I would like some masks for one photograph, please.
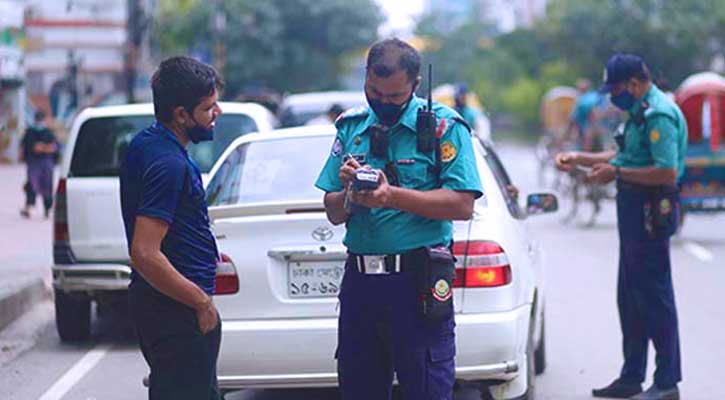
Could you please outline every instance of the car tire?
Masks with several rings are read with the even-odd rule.
[[[540,375],[545,372],[546,366],[546,345],[545,334],[546,330],[545,319],[545,313],[542,312],[541,319],[541,332],[539,342],[534,354],[535,375]]]
[[[90,339],[91,305],[91,301],[89,296],[70,293],[66,293],[60,290],[54,290],[55,300],[56,324],[58,333],[62,342],[80,342]]]

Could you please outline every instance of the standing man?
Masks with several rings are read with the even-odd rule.
[[[678,383],[681,377],[677,314],[672,283],[670,257],[670,237],[676,230],[680,210],[677,183],[683,173],[687,141],[687,131],[685,120],[679,108],[652,83],[649,68],[639,56],[627,54],[615,54],[607,63],[602,91],[610,93],[612,103],[630,115],[622,134],[616,136],[618,151],[595,153],[575,152],[562,153],[556,156],[557,167],[568,172],[578,165],[593,167],[587,178],[594,183],[604,184],[617,179],[617,202],[618,226],[620,241],[619,261],[618,302],[623,341],[624,364],[618,379],[605,388],[592,390],[595,397],[628,398],[639,400],[679,400]],[[657,368],[654,377],[654,384],[643,394],[641,384],[645,379],[649,339],[655,344]]]
[[[326,192],[324,202],[328,218],[334,224],[346,223],[347,231],[344,241],[349,253],[341,289],[337,356],[339,383],[344,400],[390,399],[394,372],[396,374],[405,400],[431,400],[452,399],[454,379],[454,320],[451,285],[455,274],[453,257],[449,249],[452,239],[452,220],[465,220],[472,216],[474,200],[482,195],[470,133],[458,114],[443,105],[433,105],[435,120],[428,129],[419,129],[425,118],[418,113],[426,103],[414,94],[420,83],[420,56],[410,45],[397,39],[387,39],[373,45],[368,54],[364,89],[369,106],[351,110],[341,115],[336,122],[338,131],[329,157],[315,185]],[[379,180],[379,186],[365,190],[354,190],[372,171]],[[429,147],[421,146],[421,142],[432,143]]]
[[[45,113],[41,111],[37,111],[34,116],[34,125],[27,129],[21,142],[22,148],[22,154],[27,166],[27,180],[24,186],[26,197],[25,205],[19,213],[25,218],[30,218],[30,209],[35,206],[36,195],[40,194],[43,198],[44,216],[48,219],[53,200],[53,171],[58,152],[58,144],[54,134],[44,123]]]
[[[218,255],[207,212],[207,204],[199,170],[186,151],[187,144],[213,139],[214,122],[221,112],[217,101],[224,82],[212,67],[187,57],[173,57],[162,62],[151,79],[156,122],[136,135],[130,144],[120,172],[121,205],[133,270],[129,287],[129,310],[136,327],[142,352],[150,368],[149,400],[179,399],[200,400],[220,400],[216,377],[216,364],[221,336],[219,316],[211,298],[214,290],[216,264]]]

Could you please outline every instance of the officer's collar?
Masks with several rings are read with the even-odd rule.
[[[631,110],[631,115],[634,115],[639,112],[642,105],[645,101],[649,103],[651,103],[651,101],[649,100],[651,96],[655,94],[658,89],[656,87],[654,83],[653,82],[648,90],[640,99],[636,100]]]
[[[412,133],[416,133],[417,110],[425,104],[425,101],[414,94],[413,95],[408,105],[398,121],[394,126],[401,125],[407,127]],[[366,122],[366,126],[371,126],[380,122],[376,114],[370,109]]]
[[[186,154],[186,149],[181,143],[173,132],[160,122],[156,121],[153,125],[152,128],[174,143]]]

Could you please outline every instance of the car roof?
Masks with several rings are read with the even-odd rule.
[[[323,107],[336,103],[340,103],[344,107],[348,104],[361,104],[365,102],[365,94],[361,91],[327,91],[325,92],[312,92],[288,95],[283,101],[283,108],[300,108],[309,109],[321,106]]]

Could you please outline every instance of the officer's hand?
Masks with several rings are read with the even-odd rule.
[[[392,190],[384,173],[380,170],[376,170],[380,176],[379,186],[374,190],[356,191],[352,191],[351,196],[351,200],[355,203],[371,208],[389,208],[389,204]]]
[[[572,172],[577,163],[578,152],[563,152],[556,155],[555,159],[556,167],[560,170],[566,172]]]
[[[608,163],[600,163],[594,165],[591,172],[588,173],[585,180],[588,183],[601,184],[605,184],[610,182],[614,180],[615,176],[616,168]]]
[[[354,180],[355,171],[361,167],[357,160],[351,156],[345,163],[343,163],[339,170],[338,176],[344,187],[348,187],[346,186]]]
[[[196,309],[196,314],[200,330],[202,334],[206,334],[211,331],[217,326],[218,322],[218,314],[216,308],[210,297],[208,302]]]

